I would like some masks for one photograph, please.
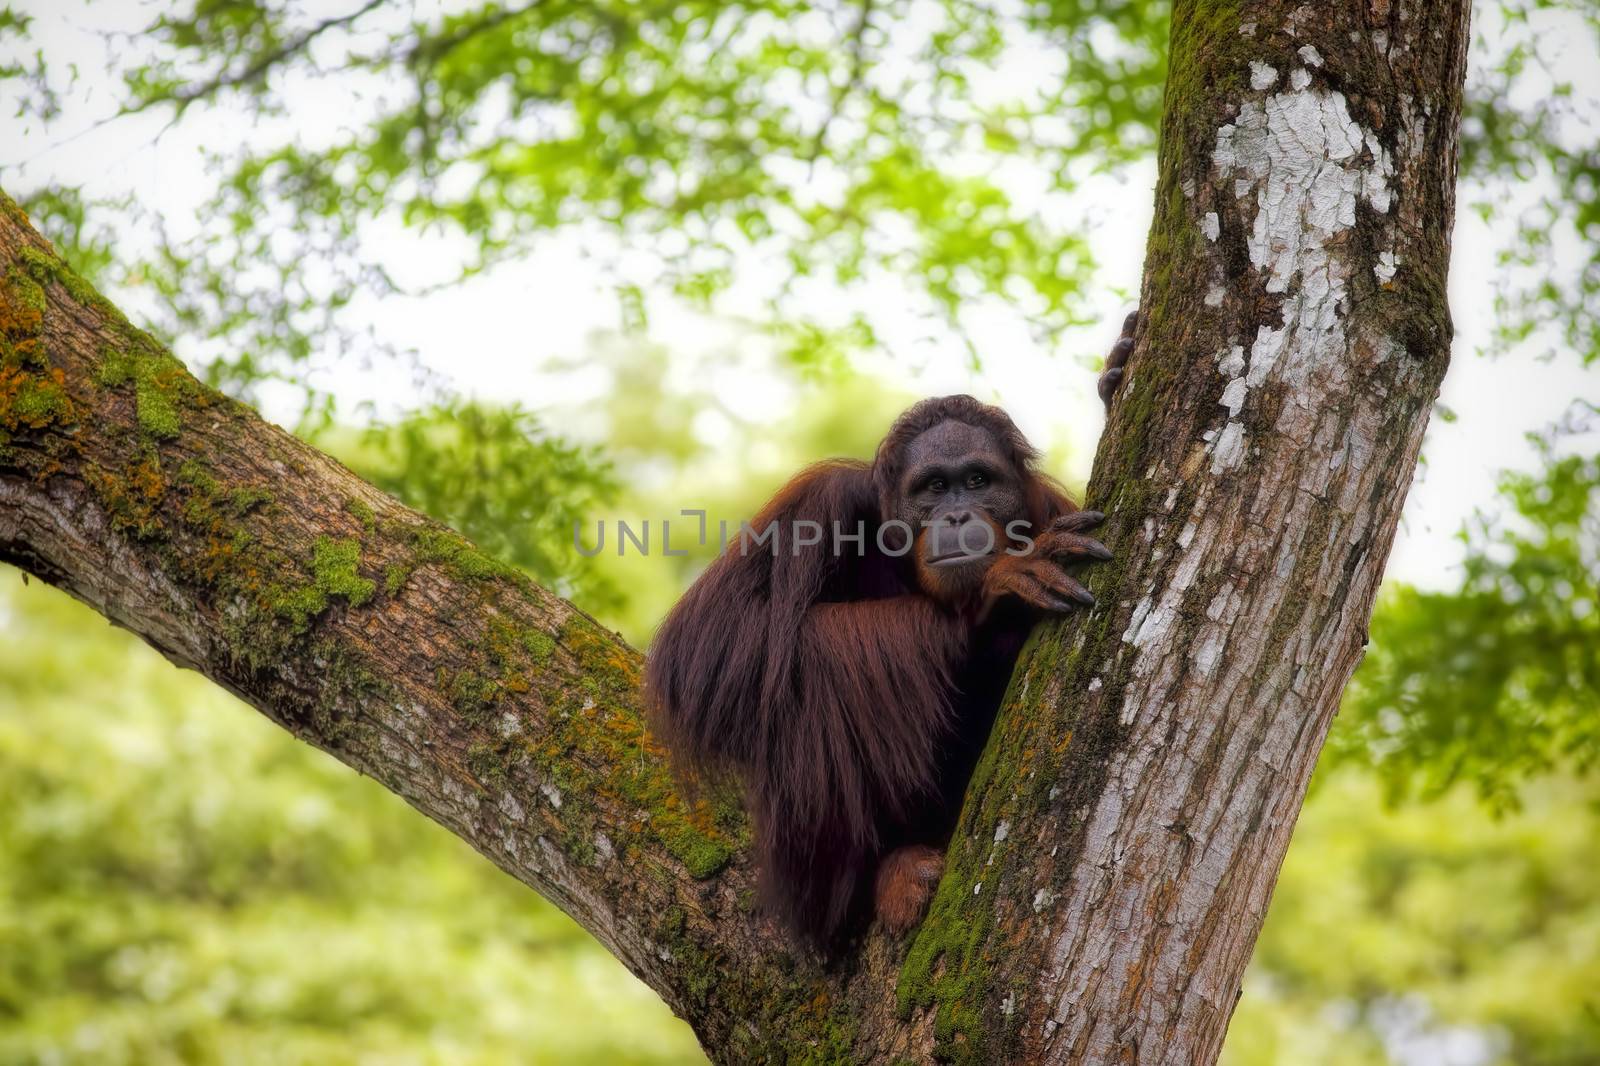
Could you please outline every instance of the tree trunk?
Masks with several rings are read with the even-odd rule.
[[[850,960],[829,970],[792,949],[754,909],[747,826],[736,802],[684,800],[639,721],[638,655],[577,610],[196,380],[61,263],[8,199],[0,204],[0,557],[66,589],[184,666],[204,672],[304,740],[375,777],[572,915],[691,1023],[715,1060],[1211,1063],[1217,1055],[1317,751],[1364,642],[1366,621],[1450,346],[1444,292],[1467,27],[1466,0],[1392,0],[1316,5],[1178,0],[1140,336],[1097,459],[1088,502],[1112,514],[1106,537],[1120,559],[1092,574],[1099,609],[1041,629],[1024,657],[975,780],[930,918],[904,943],[872,933]]]

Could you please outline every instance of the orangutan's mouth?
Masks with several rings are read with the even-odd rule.
[[[986,562],[992,560],[994,552],[974,553],[957,551],[932,557],[926,560],[926,564],[931,567],[950,567],[968,565],[979,562]]]

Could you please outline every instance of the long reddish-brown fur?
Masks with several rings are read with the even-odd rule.
[[[1060,487],[1035,471],[1036,453],[1003,412],[965,396],[927,400],[906,412],[887,433],[873,464],[837,460],[810,467],[785,486],[750,525],[758,533],[778,522],[778,550],[743,537],[705,571],[670,613],[652,643],[647,672],[653,726],[685,769],[707,775],[732,771],[744,784],[755,825],[766,902],[789,927],[820,945],[833,944],[865,916],[874,874],[885,855],[908,843],[943,847],[1031,618],[1015,617],[984,623],[925,594],[917,582],[911,554],[896,558],[877,549],[876,534],[892,510],[906,447],[921,431],[951,419],[989,430],[1024,483],[1034,530],[1075,509]],[[821,523],[823,543],[794,552],[789,534],[800,520]],[[849,542],[833,551],[833,524],[849,535],[864,527],[864,556]]]

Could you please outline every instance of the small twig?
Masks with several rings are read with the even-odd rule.
[[[859,15],[847,42],[851,65],[847,81],[836,90],[828,115],[819,127],[806,162],[813,166],[823,151],[827,134],[840,113],[850,94],[860,87],[864,75],[866,52],[865,37],[876,0],[862,0]]]
[[[494,14],[474,22],[464,24],[447,37],[419,40],[406,56],[406,63],[411,66],[423,61],[435,63],[474,37],[492,30],[527,13],[540,5],[542,0],[533,1],[518,7],[504,8]]]
[[[232,74],[222,73],[197,86],[147,100],[135,106],[123,109],[122,114],[136,113],[160,103],[174,103],[180,112],[193,103],[210,96],[223,89],[239,87],[258,80],[277,64],[302,51],[317,38],[329,30],[349,25],[383,4],[386,0],[368,0],[360,8],[346,14],[326,19],[264,54],[242,70]]]
[[[428,109],[430,79],[434,68],[452,52],[477,36],[490,32],[538,7],[543,0],[533,0],[517,7],[506,8],[477,21],[464,24],[447,36],[420,40],[404,54],[403,63],[415,78],[417,91],[415,110],[415,124],[423,139],[419,155],[419,168],[430,192],[438,140],[437,124]]]

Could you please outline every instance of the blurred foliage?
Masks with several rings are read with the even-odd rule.
[[[1357,764],[1323,765],[1311,800],[1303,810],[1229,1030],[1223,1066],[1580,1066],[1600,1061],[1600,865],[1594,861],[1594,842],[1600,838],[1600,790],[1593,779],[1582,783],[1554,774],[1528,789],[1524,810],[1498,819],[1461,788],[1427,802],[1386,809],[1377,777]]]
[[[369,353],[380,344],[340,314],[362,292],[391,297],[403,290],[367,244],[374,231],[391,225],[452,234],[465,242],[461,262],[420,284],[447,284],[529,251],[554,230],[577,229],[592,237],[612,276],[622,323],[643,324],[648,290],[704,307],[734,282],[751,255],[773,266],[763,286],[774,330],[803,362],[844,338],[873,339],[869,313],[811,319],[792,292],[812,276],[847,289],[874,272],[907,279],[946,329],[963,330],[962,304],[981,297],[1000,298],[1047,337],[1070,322],[1090,264],[1086,242],[1064,209],[1052,219],[1021,209],[997,165],[1014,162],[1048,190],[1070,190],[1077,172],[1148,154],[1160,89],[1166,9],[1150,3],[1040,5],[1018,12],[957,0],[694,2],[357,3],[331,15],[328,4],[192,0],[158,16],[140,35],[107,35],[126,93],[117,115],[161,109],[179,123],[211,107],[242,108],[259,119],[248,145],[212,152],[215,197],[200,208],[204,231],[181,239],[155,233],[160,252],[148,263],[118,263],[116,282],[133,273],[156,290],[156,326],[198,340],[216,381],[237,391],[331,349]],[[23,29],[12,47],[38,63],[7,65],[22,107],[48,129],[66,75]],[[271,124],[307,86],[350,116],[333,130],[310,136],[301,124]],[[1039,85],[1010,85],[1000,73],[1011,60],[1050,48]]]
[[[94,205],[116,227],[148,229],[154,254],[101,263],[105,283],[139,287],[157,331],[179,338],[216,383],[246,396],[264,379],[305,389],[310,414],[332,402],[304,371],[309,360],[404,354],[348,308],[470,278],[501,261],[524,259],[556,233],[572,234],[613,280],[619,324],[642,327],[663,295],[705,309],[736,284],[758,293],[768,310],[760,325],[802,364],[878,343],[876,309],[853,298],[871,278],[898,278],[941,332],[962,335],[981,359],[965,313],[983,303],[1021,317],[1047,343],[1074,322],[1094,266],[1069,194],[1085,176],[1152,157],[1165,68],[1168,4],[1162,0],[975,2],[971,0],[738,0],[329,3],[183,0],[134,33],[102,31],[107,63],[124,88],[105,120],[157,111],[176,125],[223,113],[251,121],[250,137],[209,149],[215,194],[198,208],[199,228],[180,236],[122,196]],[[1594,62],[1600,11],[1590,0],[1487,0],[1479,6],[1463,133],[1464,199],[1485,213],[1515,218],[1518,239],[1502,251],[1500,342],[1559,336],[1587,360],[1600,351],[1600,260],[1596,256],[1600,105],[1570,80]],[[0,75],[21,114],[52,134],[79,67],[34,25],[32,3],[11,3],[0,21]],[[385,234],[430,233],[454,249],[428,279],[396,279],[378,250]],[[70,193],[49,187],[12,190],[43,217]],[[334,125],[293,121],[309,108],[342,116]],[[1553,195],[1526,196],[1534,177],[1550,178]],[[86,16],[115,3],[81,0]]]
[[[1600,7],[1591,0],[1496,0],[1474,4],[1475,45],[1469,61],[1468,89],[1462,116],[1461,171],[1469,184],[1463,200],[1485,218],[1508,221],[1510,237],[1499,250],[1495,349],[1503,353],[1530,339],[1540,339],[1547,350],[1574,353],[1587,364],[1600,358],[1600,105],[1592,80],[1600,31]],[[1541,179],[1549,179],[1553,194],[1527,195]]]
[[[615,586],[603,573],[581,565],[571,533],[573,526],[616,498],[619,486],[610,465],[593,450],[548,433],[536,415],[522,409],[450,401],[407,416],[398,422],[371,426],[355,444],[338,430],[324,431],[314,442],[341,455],[356,473],[465,535],[483,549],[529,572],[540,583],[599,612],[618,606],[620,598]]]
[[[380,786],[294,739],[196,674],[176,670],[153,651],[63,595],[0,567],[0,1063],[10,1066],[121,1066],[381,1063],[385,1066],[532,1063],[661,1064],[701,1062],[692,1033],[570,920]]]
[[[1387,588],[1371,625],[1371,647],[1348,692],[1328,750],[1331,758],[1378,766],[1394,796],[1415,792],[1433,796],[1460,780],[1470,781],[1496,807],[1514,804],[1522,782],[1553,770],[1593,771],[1600,762],[1600,456],[1562,455],[1545,441],[1546,465],[1539,473],[1507,475],[1502,482],[1502,510],[1482,514],[1462,535],[1468,545],[1461,590],[1435,593],[1402,586]]]

